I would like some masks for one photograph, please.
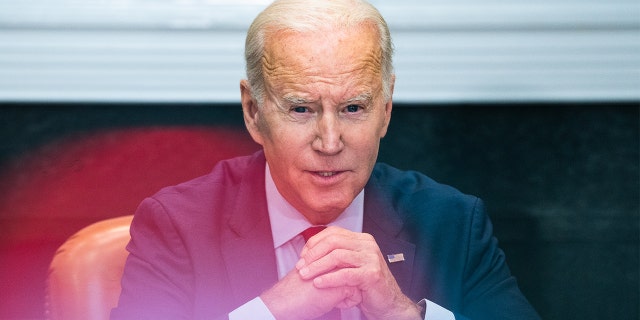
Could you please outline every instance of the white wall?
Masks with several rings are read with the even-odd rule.
[[[387,19],[394,37],[397,80],[395,100],[399,102],[443,102],[640,101],[640,1],[632,0],[514,0],[472,1],[378,0],[373,2]],[[231,0],[0,0],[0,101],[179,102],[239,102],[238,81],[245,75],[242,55],[245,31],[253,18],[268,1]]]

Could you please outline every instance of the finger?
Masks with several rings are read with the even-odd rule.
[[[356,287],[360,289],[366,284],[366,280],[365,273],[361,268],[342,268],[326,274],[317,277],[313,279],[313,284],[316,288],[320,289],[324,289],[344,287]]]
[[[361,301],[360,294],[357,289],[344,287],[336,288],[318,288],[313,285],[312,281],[306,281],[300,278],[297,272],[292,271],[279,281],[272,287],[261,294],[260,297],[277,319],[296,314],[306,319],[315,318],[338,306],[349,305]]]
[[[345,240],[355,240],[362,237],[364,235],[363,233],[355,232],[349,230],[334,226],[330,226],[325,229],[314,236],[307,241],[303,249],[302,253],[304,254],[308,250],[315,247],[319,244],[327,242],[328,240],[338,243],[346,243],[343,241],[333,241],[334,240],[342,239]]]
[[[310,263],[328,254],[332,251],[338,249],[343,249],[355,251],[359,251],[374,250],[377,246],[372,236],[368,234],[352,232],[344,229],[334,227],[330,227],[310,239],[304,247],[300,255],[303,262],[299,262],[298,268]]]
[[[370,261],[366,260],[371,258],[369,254],[359,252],[341,249],[336,249],[321,258],[303,266],[298,271],[303,279],[308,280],[320,275],[330,272],[336,269],[360,267]]]
[[[380,262],[379,255],[375,253],[366,253],[357,255],[358,265],[356,266],[341,268],[313,277],[314,286],[318,288],[324,288],[346,286],[355,286],[363,290],[374,286],[388,274],[383,268]]]
[[[299,260],[295,265],[296,269],[300,271],[312,264],[316,264],[316,269],[319,269],[314,275],[328,271],[336,267],[350,266],[354,263],[349,256],[349,252],[356,253],[364,251],[362,247],[352,243],[355,240],[347,238],[343,238],[339,236],[324,238],[324,241],[318,242],[312,247],[307,247],[307,250],[302,253]],[[300,273],[305,275],[306,272]]]
[[[337,227],[330,226],[315,235],[309,239],[307,241],[301,252],[300,256],[306,255],[308,250],[315,247],[318,244],[326,241],[326,239],[331,239],[343,236],[347,230]]]

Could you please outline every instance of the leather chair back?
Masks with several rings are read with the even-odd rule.
[[[69,238],[57,251],[50,265],[47,286],[47,301],[46,310],[48,319],[55,320],[73,320],[77,319],[90,320],[109,319],[110,310],[117,305],[121,289],[120,282],[128,253],[125,248],[130,239],[129,228],[133,215],[100,221],[81,230]]]

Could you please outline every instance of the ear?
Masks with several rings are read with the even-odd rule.
[[[245,125],[253,140],[258,144],[262,145],[263,140],[262,135],[259,129],[258,121],[259,113],[258,106],[257,102],[253,98],[251,94],[251,90],[247,80],[241,80],[240,84],[241,96],[241,100]]]
[[[393,94],[395,82],[395,75],[393,75],[390,81],[391,81],[390,86],[390,97],[388,101],[386,102],[385,107],[385,111],[383,127],[382,128],[380,138],[382,138],[386,135],[388,127],[390,123],[391,115],[393,107]]]

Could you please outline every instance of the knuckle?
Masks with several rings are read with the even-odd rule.
[[[356,296],[357,294],[357,290],[355,287],[347,286],[343,286],[342,289],[342,293],[343,297],[347,298]]]
[[[372,283],[376,283],[380,281],[382,278],[382,274],[375,268],[371,268],[373,269],[369,270],[367,277]]]
[[[364,240],[371,241],[375,241],[374,237],[371,234],[367,233],[362,233],[362,236]]]

